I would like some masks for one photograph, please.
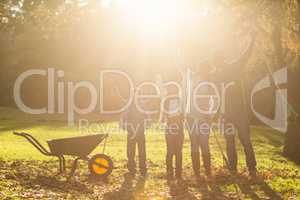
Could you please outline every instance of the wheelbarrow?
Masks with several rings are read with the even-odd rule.
[[[49,147],[49,151],[43,146],[31,135],[27,133],[21,132],[14,132],[15,135],[24,137],[26,139],[38,150],[43,154],[47,156],[53,156],[59,159],[59,174],[66,172],[65,160],[64,156],[75,156],[69,178],[73,176],[76,170],[77,166],[79,160],[83,160],[88,162],[88,167],[91,174],[93,176],[101,178],[104,178],[110,175],[113,169],[113,164],[112,159],[108,156],[104,154],[106,144],[106,140],[109,134],[99,134],[83,136],[51,140],[47,141]],[[88,155],[104,140],[103,150],[103,154],[97,154],[89,158]]]

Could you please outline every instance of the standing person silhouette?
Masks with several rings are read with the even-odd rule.
[[[196,95],[204,95],[209,96],[210,91],[206,84],[201,85],[198,89],[196,85],[206,83],[209,75],[210,70],[209,59],[201,59],[198,54],[200,53],[193,48],[186,47],[188,48],[178,49],[177,56],[178,62],[177,69],[180,73],[182,79],[181,84],[182,89],[181,93],[182,120],[180,120],[180,124],[183,123],[185,129],[186,127],[190,136],[191,148],[191,152],[192,164],[195,176],[198,180],[200,177],[200,148],[201,150],[204,166],[207,176],[211,176],[211,158],[209,145],[210,123],[210,118],[212,114],[210,111],[210,99],[204,99],[202,98],[197,100],[193,97]],[[201,130],[203,123],[206,129]],[[192,70],[185,66],[193,66]],[[196,93],[192,92],[197,89]],[[194,52],[198,52],[195,56]],[[195,102],[192,100],[196,100]]]
[[[145,106],[145,102],[140,101],[136,101],[135,95],[132,99],[133,100],[124,114],[123,118],[123,122],[127,131],[127,159],[128,157],[127,165],[130,175],[134,176],[136,173],[136,164],[135,160],[136,152],[136,147],[138,151],[139,168],[142,176],[147,176],[146,156],[146,152],[145,131],[145,123],[147,119],[147,114],[138,108]],[[133,91],[134,95],[137,94]],[[135,80],[135,86],[137,83]]]
[[[168,112],[166,115],[166,120],[167,126],[165,136],[167,147],[166,163],[167,171],[167,179],[169,180],[173,178],[174,176],[173,159],[175,159],[175,176],[178,180],[182,179],[182,151],[184,139],[184,116],[180,109],[180,107],[181,101],[179,97],[173,97],[166,100],[165,105]]]
[[[224,53],[220,51],[215,54],[212,61],[212,65],[216,70],[214,77],[214,79],[218,82],[227,84],[225,92],[225,98],[222,103],[223,103],[225,110],[221,110],[221,115],[227,125],[229,123],[234,124],[235,130],[233,134],[225,134],[226,144],[226,148],[229,165],[229,170],[234,173],[238,172],[237,171],[237,154],[235,142],[235,134],[238,133],[239,138],[243,147],[246,158],[246,162],[249,172],[250,176],[255,177],[257,172],[256,167],[256,160],[250,137],[249,107],[246,100],[246,96],[244,88],[245,67],[248,60],[251,54],[254,45],[255,39],[255,34],[251,32],[251,40],[248,46],[241,56],[241,57],[230,63],[225,62],[225,58]]]
[[[203,62],[193,71],[189,71],[189,77],[191,84],[189,89],[191,97],[190,100],[190,111],[187,111],[186,115],[187,123],[187,129],[189,133],[191,145],[191,155],[193,170],[196,178],[199,179],[200,177],[200,149],[202,155],[203,163],[207,177],[210,177],[211,173],[211,157],[209,145],[210,125],[210,121],[212,114],[212,104],[210,96],[212,91],[209,85],[208,78],[209,71],[208,64],[209,63]]]
[[[174,176],[177,180],[182,180],[182,151],[184,139],[184,115],[182,109],[183,104],[181,97],[179,96],[180,92],[178,88],[174,85],[170,84],[171,85],[163,85],[160,74],[156,78],[162,94],[161,108],[162,120],[166,122],[165,138],[166,142],[167,151],[166,156],[166,171],[167,175],[166,177],[168,181],[174,180]],[[174,168],[174,160],[175,162],[175,171]]]

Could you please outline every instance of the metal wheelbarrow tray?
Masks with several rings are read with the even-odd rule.
[[[88,161],[89,170],[92,175],[100,177],[105,177],[109,175],[112,171],[113,167],[113,163],[110,157],[104,154],[97,154],[90,158],[87,156],[104,140],[103,152],[104,152],[106,143],[107,134],[99,134],[83,136],[66,138],[60,139],[55,139],[47,141],[49,147],[49,151],[44,147],[31,135],[27,133],[21,132],[14,132],[15,135],[21,136],[25,138],[43,154],[47,156],[53,156],[58,157],[59,161],[59,167],[60,173],[64,173],[66,171],[65,160],[64,156],[72,156],[76,157],[73,163],[71,172],[69,177],[72,177],[76,171],[78,160],[83,160]]]

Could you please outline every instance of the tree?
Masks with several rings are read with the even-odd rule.
[[[299,151],[300,143],[300,116],[296,116],[300,114],[300,98],[299,94],[300,78],[300,60],[299,55],[296,59],[296,64],[297,65],[290,67],[288,75],[288,100],[291,106],[291,115],[289,119],[288,129],[285,142],[283,154],[287,157],[296,162],[300,164],[300,149]],[[294,45],[299,43],[300,33],[300,1],[297,0],[295,7],[295,15],[294,22],[297,26],[294,26],[293,34],[295,34],[296,41],[293,41]],[[296,47],[297,54],[300,54],[298,48]]]

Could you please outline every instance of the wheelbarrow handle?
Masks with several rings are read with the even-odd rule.
[[[28,135],[30,134],[18,132],[13,132],[14,135],[25,137]],[[31,135],[31,137],[32,137],[32,136]]]
[[[48,151],[31,135],[27,133],[21,132],[13,132],[14,135],[20,136],[25,138],[26,139],[35,147],[43,154],[49,156],[53,155]]]
[[[20,136],[24,136],[24,133],[18,132],[13,132],[14,135]]]

